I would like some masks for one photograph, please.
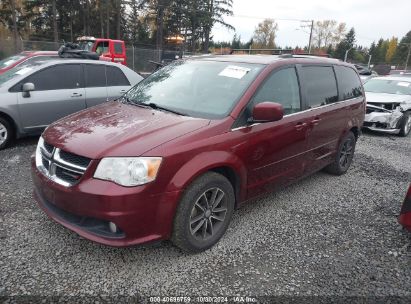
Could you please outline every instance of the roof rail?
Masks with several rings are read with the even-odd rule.
[[[313,54],[303,53],[301,54],[285,54],[279,55],[279,57],[284,58],[301,58],[318,57],[334,59],[328,54]]]

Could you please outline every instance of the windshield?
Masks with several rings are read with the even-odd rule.
[[[227,62],[220,62],[204,60],[190,60],[186,61],[177,61],[154,73],[131,89],[125,96],[128,101],[140,105],[147,105],[154,104],[159,108],[165,108],[188,116],[212,119],[216,119],[226,117],[231,111],[242,95],[263,68],[265,65]]]
[[[402,80],[400,79],[396,80],[380,79],[371,79],[364,84],[364,88],[366,92],[384,93],[402,95],[411,95],[411,82]]]
[[[2,69],[7,68],[11,66],[20,60],[24,59],[27,56],[23,55],[19,54],[19,55],[12,56],[4,59],[0,61],[0,69]]]
[[[35,69],[40,65],[44,63],[44,61],[40,60],[30,60],[30,61],[16,66],[2,74],[0,74],[0,86],[1,86],[6,82],[14,78],[16,78],[22,75],[27,75]]]

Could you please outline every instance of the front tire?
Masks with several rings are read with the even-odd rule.
[[[4,149],[10,142],[12,140],[13,136],[13,129],[9,121],[5,119],[2,117],[0,117],[0,150]]]
[[[400,131],[399,135],[402,137],[407,137],[411,130],[411,113],[409,112],[405,112],[403,115],[403,116],[399,125]]]
[[[325,168],[326,172],[336,175],[341,175],[345,174],[348,170],[352,162],[355,150],[356,142],[356,138],[352,131],[345,135],[345,136],[341,142],[336,155],[334,162]]]
[[[195,253],[207,250],[216,244],[224,234],[228,227],[234,210],[235,200],[234,190],[229,180],[220,174],[212,172],[208,172],[195,180],[185,191],[179,204],[174,221],[173,234],[171,240],[175,245],[183,250],[191,253]]]

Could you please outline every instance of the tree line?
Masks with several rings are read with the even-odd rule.
[[[231,25],[224,21],[224,17],[232,14],[232,8],[233,0],[109,0],[80,0],[76,1],[56,0],[0,0],[0,26],[12,32],[15,39],[38,40],[47,40],[56,42],[67,41],[73,41],[79,36],[92,36],[124,40],[128,43],[139,45],[154,46],[160,50],[169,44],[175,46],[177,39],[184,39],[186,47],[191,51],[208,50],[212,38],[211,31],[214,25],[218,23],[228,28],[233,29]]]
[[[253,37],[245,43],[236,33],[230,42],[214,42],[211,32],[215,24],[220,24],[229,29],[234,30],[233,26],[225,22],[224,17],[232,15],[233,0],[80,0],[76,1],[56,0],[0,0],[0,39],[6,30],[17,44],[18,39],[61,42],[62,41],[73,41],[79,36],[92,36],[124,40],[129,44],[148,47],[156,47],[157,49],[181,47],[179,42],[183,41],[185,50],[193,52],[208,52],[216,47],[236,49],[270,49],[279,48],[276,39],[279,27],[274,19],[266,19],[259,23],[255,29]],[[407,59],[411,38],[411,31],[401,38],[380,39],[368,46],[357,45],[355,28],[348,30],[345,23],[339,23],[334,20],[322,20],[313,23],[311,45],[293,48],[286,46],[282,48],[299,53],[328,54],[335,58],[344,59],[346,52],[348,60],[367,64],[371,56],[371,64],[382,64],[403,65]],[[312,25],[305,24],[301,29],[309,33]]]
[[[399,40],[396,36],[389,39],[380,39],[376,42],[372,42],[369,46],[365,46],[357,44],[356,33],[354,28],[347,30],[346,23],[338,23],[334,20],[324,20],[313,23],[311,45],[307,46],[293,48],[288,46],[280,48],[281,50],[299,54],[304,53],[310,53],[320,55],[328,55],[333,58],[344,60],[347,55],[347,60],[355,63],[372,64],[387,64],[404,66],[410,51],[411,45],[411,30]],[[245,43],[241,41],[241,38],[235,33],[232,42],[216,42],[214,46],[219,46],[227,48],[249,50],[250,48],[254,50],[263,49],[275,49],[279,48],[275,40],[279,29],[278,25],[274,19],[265,19],[255,29],[254,34],[251,40]],[[311,25],[304,25],[304,29],[309,31],[306,33],[310,35]]]

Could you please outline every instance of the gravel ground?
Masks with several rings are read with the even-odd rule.
[[[396,220],[411,177],[411,139],[367,133],[359,141],[353,166],[345,176],[337,177],[320,172],[283,190],[256,200],[236,211],[229,229],[218,245],[206,252],[187,256],[167,242],[155,245],[122,249],[110,248],[87,241],[50,220],[36,205],[32,197],[29,157],[34,150],[37,137],[18,141],[15,146],[0,152],[0,296],[32,295],[43,296],[158,296],[230,295],[255,296],[271,295],[278,296],[346,296],[373,297],[394,296],[407,297],[411,302],[411,234],[401,229]]]

